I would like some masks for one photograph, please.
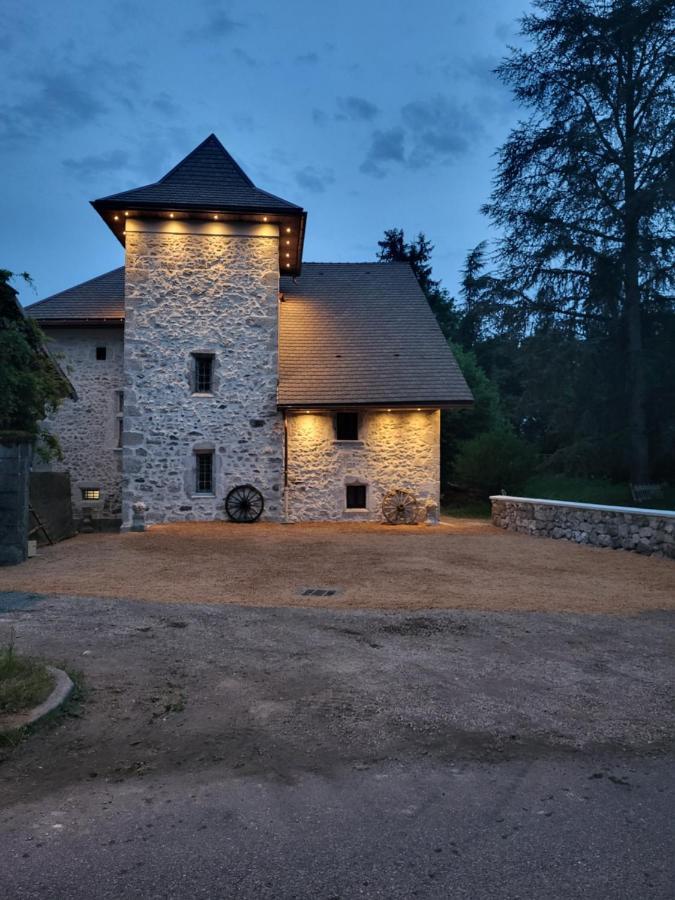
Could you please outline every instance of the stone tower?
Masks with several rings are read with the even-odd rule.
[[[281,517],[284,470],[284,422],[277,408],[279,274],[299,274],[305,218],[303,209],[255,187],[213,134],[157,183],[97,200],[93,205],[125,246],[125,303],[122,494],[122,529],[130,527],[133,504],[144,503],[147,523],[225,518],[223,502],[229,488],[250,483],[262,492],[265,503],[264,518],[275,520]]]

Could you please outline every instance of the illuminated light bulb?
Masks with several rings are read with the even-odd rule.
[[[421,408],[417,408],[417,411],[421,411]]]
[[[214,220],[218,220],[218,216],[216,215],[214,215],[213,218]]]
[[[287,246],[290,245],[291,241],[290,243],[290,240],[286,240],[286,244]]]
[[[288,259],[290,257],[290,253],[286,252],[288,253],[285,254]]]
[[[127,211],[126,210],[124,214],[127,218],[129,216],[129,212]]]
[[[268,217],[266,216],[264,216],[263,219],[264,222],[267,222],[268,221]]]
[[[170,218],[174,218],[174,213],[170,213],[169,216],[170,214]]]
[[[122,234],[125,235],[126,235],[126,230],[123,230]]]
[[[289,227],[287,227],[286,230],[287,233],[291,233],[291,228]]]
[[[119,220],[119,216],[118,215],[114,215],[114,217],[113,217],[115,221],[118,221]]]
[[[286,267],[290,267],[291,264],[288,261],[286,264]]]

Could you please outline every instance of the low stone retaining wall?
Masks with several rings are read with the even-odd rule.
[[[612,506],[496,495],[490,497],[492,505],[492,520],[495,525],[513,531],[559,539],[568,539],[578,543],[610,548],[631,550],[643,554],[675,558],[675,512],[659,510]]]

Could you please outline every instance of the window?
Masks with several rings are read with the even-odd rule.
[[[213,451],[201,451],[196,453],[196,493],[213,493]]]
[[[82,500],[95,501],[100,499],[100,490],[96,488],[82,488]]]
[[[366,509],[366,485],[360,484],[362,485],[346,485],[346,509]]]
[[[352,412],[339,412],[336,416],[335,424],[336,428],[336,439],[339,441],[357,441],[359,436],[358,431],[358,413]]]
[[[102,361],[106,360],[107,356],[107,346],[96,346],[96,361]]]
[[[214,359],[212,355],[202,354],[194,354],[194,393],[211,393],[213,389],[213,363]]]
[[[122,448],[123,444],[123,420],[124,398],[124,393],[121,389],[116,392],[116,432],[117,442],[116,444],[117,448]]]

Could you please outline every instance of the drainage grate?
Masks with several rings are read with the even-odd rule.
[[[328,597],[334,596],[340,593],[339,589],[335,588],[321,588],[312,587],[308,588],[302,588],[299,592],[301,596]]]

